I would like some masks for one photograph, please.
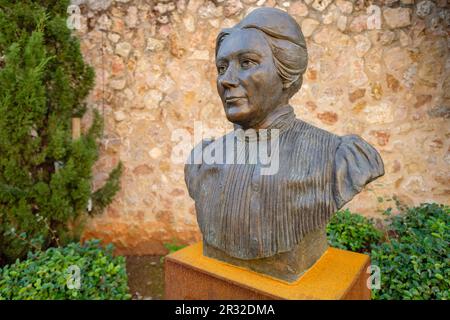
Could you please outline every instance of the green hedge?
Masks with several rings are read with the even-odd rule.
[[[374,247],[371,254],[372,264],[380,266],[381,272],[381,289],[372,291],[375,299],[450,299],[450,207],[436,204],[424,204],[415,208],[410,208],[403,214],[389,218],[390,224],[387,231],[390,236],[388,241]]]
[[[61,299],[128,299],[132,298],[128,292],[127,277],[124,257],[114,257],[112,244],[102,248],[99,240],[91,240],[83,244],[73,243],[61,248],[51,248],[43,252],[29,253],[28,258],[22,261],[17,260],[14,264],[4,266],[0,271],[0,299],[15,299],[19,300],[32,299],[54,300]],[[78,283],[76,275],[78,267],[80,280]]]
[[[332,218],[327,228],[330,245],[338,248],[367,253],[371,255],[371,264],[379,267],[381,274],[381,284],[380,289],[372,289],[372,299],[450,299],[450,206],[434,204],[425,204],[412,208],[404,208],[400,214],[392,216],[390,208],[384,213],[388,216],[385,222],[387,226],[386,230],[378,230],[372,221],[357,214],[350,213],[348,210],[339,212]]]
[[[370,252],[372,246],[379,243],[383,237],[383,233],[374,226],[373,220],[360,215],[351,213],[348,209],[344,211],[338,211],[332,218],[327,226],[327,235],[330,246],[346,250],[349,250],[363,253]]]

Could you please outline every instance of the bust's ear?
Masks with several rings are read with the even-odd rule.
[[[283,85],[283,90],[287,93],[289,98],[290,98],[296,93],[299,91],[302,85],[303,80],[303,76],[302,75],[295,81],[290,83],[284,82]]]

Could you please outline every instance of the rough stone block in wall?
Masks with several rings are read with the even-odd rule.
[[[136,254],[159,254],[165,252],[163,243],[177,239],[186,244],[200,239],[193,201],[189,198],[184,182],[183,164],[174,162],[171,157],[192,147],[195,121],[200,121],[208,134],[219,136],[232,128],[226,119],[215,86],[214,44],[219,29],[232,26],[255,7],[269,6],[288,11],[305,30],[310,59],[302,89],[291,101],[299,118],[338,134],[356,133],[375,145],[380,152],[386,165],[386,175],[372,183],[347,206],[352,210],[370,216],[379,217],[381,211],[394,204],[388,200],[395,196],[406,205],[416,205],[426,201],[450,203],[450,73],[449,36],[450,14],[448,1],[373,1],[370,7],[360,0],[303,1],[275,0],[103,0],[78,0],[72,2],[80,7],[80,29],[73,31],[80,38],[84,57],[96,69],[96,86],[89,98],[89,106],[104,112],[105,128],[100,158],[95,168],[95,187],[101,185],[110,169],[121,159],[125,166],[121,190],[113,203],[103,215],[93,218],[86,229],[85,237],[99,237],[115,243],[121,253]],[[83,121],[86,126],[91,119],[87,116]]]

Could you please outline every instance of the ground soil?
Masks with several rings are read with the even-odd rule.
[[[126,256],[126,266],[128,277],[128,283],[132,297],[132,299],[141,300],[159,300],[164,299],[164,262],[162,256]]]

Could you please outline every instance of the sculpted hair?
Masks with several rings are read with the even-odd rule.
[[[216,57],[221,44],[225,38],[233,32],[242,29],[255,29],[263,34],[272,51],[273,58],[278,74],[283,82],[283,86],[288,92],[289,99],[301,88],[303,77],[307,67],[308,55],[305,40],[299,26],[293,18],[283,11],[271,8],[262,8],[253,11],[237,25],[231,28],[223,29],[216,38]],[[284,18],[282,24],[276,23],[280,17]]]

